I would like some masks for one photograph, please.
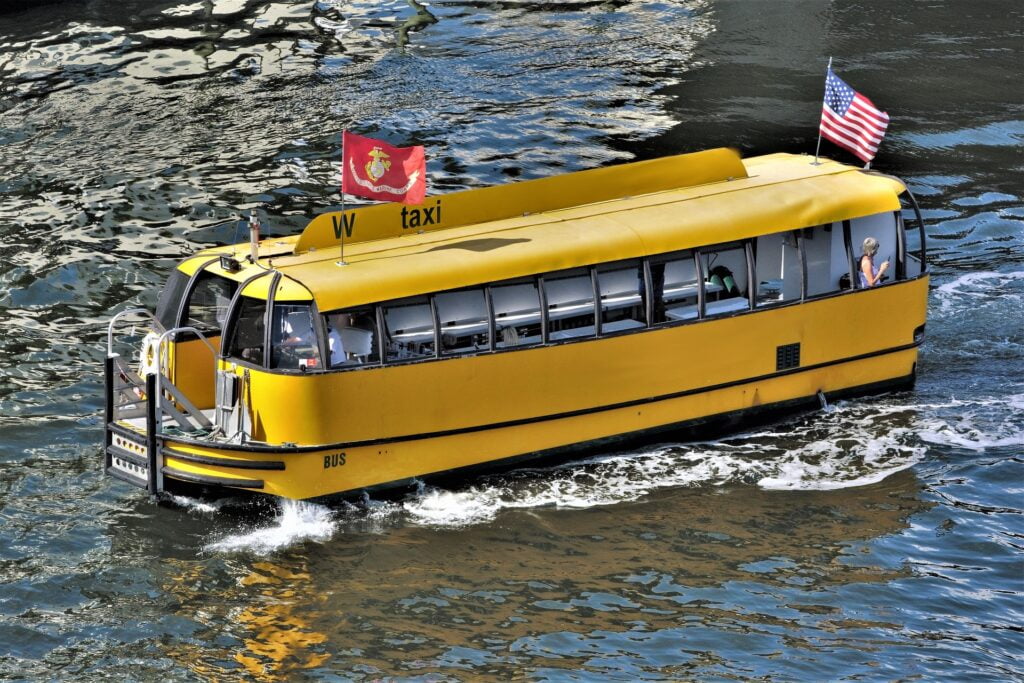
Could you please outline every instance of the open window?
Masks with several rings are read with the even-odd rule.
[[[813,297],[837,292],[848,286],[850,267],[850,260],[846,248],[842,223],[838,222],[801,230],[807,282],[807,297]]]
[[[524,278],[495,284],[490,287],[495,326],[495,348],[506,348],[541,343],[541,313],[539,293],[535,278]]]
[[[600,299],[601,321],[601,333],[605,334],[645,327],[646,321],[644,302],[644,281],[642,261],[637,260],[603,266],[597,269],[597,277]]]
[[[864,240],[870,237],[878,241],[879,247],[873,259],[873,264],[876,269],[885,261],[889,261],[890,265],[881,282],[890,281],[903,271],[900,265],[900,255],[897,218],[897,214],[893,212],[884,212],[850,220],[851,243],[855,272],[857,276],[855,281],[858,288],[866,286],[866,281],[861,275],[861,260]]]
[[[229,342],[227,346],[226,356],[238,360],[255,365],[262,366],[264,362],[266,301],[242,295],[237,305],[237,313],[231,329]]]
[[[544,276],[543,283],[547,306],[548,332],[548,340],[555,341],[596,335],[594,285],[589,268],[578,268]]]
[[[436,294],[434,299],[438,317],[442,354],[458,354],[489,350],[489,315],[484,290],[480,288],[475,288]]]
[[[649,266],[651,282],[653,320],[655,324],[698,318],[699,286],[695,256],[693,251],[688,250],[663,256],[652,258]]]
[[[349,367],[378,364],[379,360],[377,321],[374,306],[363,306],[323,315],[327,337],[327,351],[330,368]]]
[[[274,303],[271,325],[271,347],[270,368],[275,369],[298,370],[306,371],[322,368],[318,340],[315,330],[312,308],[309,304],[299,303]]]
[[[753,243],[756,291],[755,302],[758,307],[768,306],[800,299],[802,273],[796,236],[793,231],[760,236]]]
[[[705,316],[709,317],[728,314],[749,309],[749,282],[746,249],[744,243],[732,243],[723,245],[699,249],[699,257],[705,280],[704,286],[705,294]]]
[[[386,351],[386,362],[395,362],[435,357],[436,353],[434,317],[430,300],[427,296],[418,296],[382,304],[385,329]]]

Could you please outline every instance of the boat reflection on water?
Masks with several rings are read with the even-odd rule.
[[[247,564],[231,586],[218,583],[213,595],[205,592],[211,578],[208,563],[173,560],[168,564],[169,572],[163,578],[162,589],[179,600],[176,615],[196,622],[201,628],[222,630],[210,634],[210,638],[178,640],[164,644],[164,654],[182,668],[213,681],[243,673],[252,680],[271,681],[286,679],[291,672],[315,668],[325,663],[332,656],[322,650],[328,636],[310,626],[322,617],[316,606],[324,600],[314,592],[311,577],[299,557],[289,562],[262,560]],[[212,643],[231,643],[223,648],[211,647]]]
[[[537,658],[545,666],[579,666],[589,657],[580,643],[598,638],[602,647],[629,648],[604,641],[615,634],[636,641],[669,636],[686,641],[689,627],[728,624],[744,633],[786,639],[848,629],[841,603],[863,587],[909,576],[910,569],[876,551],[877,540],[908,528],[908,518],[928,508],[915,475],[907,469],[873,485],[830,491],[767,491],[748,485],[665,489],[637,502],[575,510],[538,508],[503,511],[494,521],[453,530],[412,524],[397,504],[386,510],[331,511],[337,525],[331,539],[321,543],[298,543],[280,552],[195,553],[179,540],[153,539],[150,512],[130,517],[115,535],[116,545],[142,557],[150,554],[154,581],[176,605],[172,613],[194,623],[202,637],[164,638],[159,647],[176,664],[202,676],[216,678],[241,672],[258,680],[278,679],[313,669],[369,675],[404,668],[421,674],[472,665],[477,672],[512,673]],[[224,516],[183,515],[200,537],[224,534]],[[866,616],[856,628],[882,631],[873,637],[902,638],[893,624]],[[757,596],[772,594],[770,605]]]

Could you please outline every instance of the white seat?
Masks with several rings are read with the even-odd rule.
[[[725,300],[710,302],[706,303],[706,315],[717,315],[725,313],[749,309],[749,301],[744,297],[734,297]]]
[[[622,319],[606,323],[602,323],[601,329],[603,334],[645,327],[645,323],[632,319]]]
[[[564,340],[578,337],[591,336],[595,336],[595,329],[593,325],[556,331],[552,332],[548,337],[552,340]]]
[[[347,327],[341,327],[338,331],[342,342],[342,346],[346,354],[362,357],[372,354],[373,334],[371,331],[359,328]]]
[[[665,309],[665,316],[670,319],[678,321],[690,319],[696,319],[698,316],[698,304],[693,304],[689,305],[683,305]]]

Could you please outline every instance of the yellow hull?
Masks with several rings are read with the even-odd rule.
[[[911,380],[915,371],[919,329],[924,325],[928,280],[926,276],[881,287],[716,319],[536,348],[314,376],[276,374],[250,370],[250,397],[257,433],[265,442],[247,446],[223,447],[164,437],[164,485],[173,490],[173,480],[245,489],[293,499],[308,499],[400,483],[462,468],[500,464],[523,456],[548,453],[574,446],[697,423],[713,416],[737,416],[849,390],[872,390]],[[777,347],[800,343],[799,366],[778,369]]]

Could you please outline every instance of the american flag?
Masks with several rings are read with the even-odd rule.
[[[861,160],[868,162],[873,158],[883,137],[889,121],[888,114],[876,108],[870,100],[854,90],[842,80],[829,67],[827,74],[820,130],[822,136],[858,156]]]

